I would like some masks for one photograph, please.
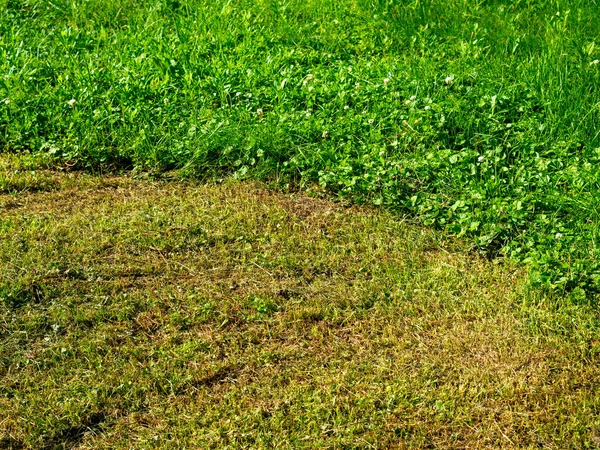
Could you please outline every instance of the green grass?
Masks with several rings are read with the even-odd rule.
[[[287,0],[231,1],[153,0],[0,1],[0,152],[45,152],[70,166],[180,169],[187,176],[201,177],[234,174],[240,178],[274,178],[284,184],[309,186],[315,184],[358,202],[369,202],[418,217],[422,222],[463,237],[492,256],[504,255],[529,264],[532,283],[564,291],[593,295],[600,287],[598,236],[600,137],[599,109],[600,60],[598,6],[596,0],[446,1]]]
[[[256,182],[211,183],[137,180],[127,177],[54,172],[36,164],[35,158],[1,157],[1,176],[19,188],[0,191],[0,447],[9,449],[244,448],[600,448],[600,322],[597,310],[585,301],[548,296],[529,290],[523,270],[475,256],[467,245],[374,208],[351,206],[297,193],[279,194]]]

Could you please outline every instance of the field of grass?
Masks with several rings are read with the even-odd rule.
[[[401,0],[0,0],[0,449],[223,448],[600,448],[600,245],[600,42],[597,0]]]
[[[277,193],[256,182],[199,183],[195,181],[163,181],[52,170],[35,158],[4,155],[0,165],[0,449],[257,448],[532,448],[565,449],[600,448],[600,321],[595,307],[529,290],[523,270],[474,256],[468,245],[407,222],[381,209],[345,205],[299,193]]]
[[[148,0],[0,0],[0,152],[43,152],[70,166],[178,169],[183,176],[208,177],[268,178],[293,187],[315,184],[354,201],[381,205],[463,238],[492,256],[503,255],[528,264],[531,282],[559,291],[594,297],[600,288],[599,214],[600,140],[600,59],[598,7],[597,0],[446,0],[239,0]]]

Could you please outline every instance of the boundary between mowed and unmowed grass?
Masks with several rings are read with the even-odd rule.
[[[600,155],[599,84],[597,4],[594,0],[494,2],[368,1],[280,1],[202,2],[187,0],[58,2],[2,0],[0,12],[1,48],[5,55],[0,64],[0,148],[10,152],[44,152],[79,168],[115,165],[164,170],[177,169],[194,176],[226,172],[241,178],[267,178],[276,174],[286,183],[315,184],[354,201],[381,205],[468,240],[484,251],[528,264],[533,284],[573,295],[576,301],[597,301],[600,268],[598,247]]]
[[[360,207],[298,193],[280,193],[261,183],[228,179],[220,184],[59,171],[28,156],[3,155],[0,159],[0,297],[1,336],[0,443],[7,448],[307,448],[425,448],[596,448],[600,437],[598,314],[594,306],[529,290],[524,270],[473,254],[468,245],[373,207]]]
[[[600,122],[599,20],[594,0],[489,2],[449,1],[291,0],[287,1],[99,0],[84,1],[0,0],[0,202],[0,274],[1,318],[0,446],[33,448],[224,447],[498,447],[597,448],[599,444],[598,337]],[[96,174],[107,169],[131,168],[130,177]],[[364,206],[343,207],[324,199],[333,197]],[[297,188],[323,194],[321,200],[303,196]],[[278,194],[249,179],[270,180]],[[204,186],[193,179],[214,180]]]

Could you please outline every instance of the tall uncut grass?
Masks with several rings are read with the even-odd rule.
[[[231,172],[240,177],[266,177],[276,174],[282,179],[305,184],[313,183],[358,201],[367,201],[416,216],[424,222],[470,238],[491,255],[503,254],[530,264],[533,283],[583,294],[600,290],[600,268],[598,260],[600,149],[600,42],[599,3],[593,0],[449,1],[321,0],[149,0],[0,0],[0,152],[47,152],[71,164],[177,169],[199,177]]]

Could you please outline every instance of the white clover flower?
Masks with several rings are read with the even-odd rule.
[[[481,156],[479,156],[477,160],[479,161],[477,162],[483,162],[485,158],[482,154]]]
[[[410,101],[415,101],[416,100],[416,96],[414,95],[410,97]]]
[[[369,119],[368,122],[369,125],[372,125],[374,123],[374,119]]]
[[[600,60],[596,59],[597,60],[593,60],[590,64],[591,65],[598,65],[600,62]]]
[[[322,138],[325,139],[328,137],[328,131],[326,130],[325,129],[322,133]]]
[[[361,86],[360,83],[356,83],[355,87],[356,89],[360,89]]]
[[[70,107],[74,107],[74,106],[76,102],[76,100],[74,99],[72,99],[67,102],[67,103]]]
[[[307,118],[311,117],[311,114],[308,110],[305,115]]]
[[[390,78],[384,78],[383,82],[384,84],[388,84],[390,82]]]
[[[260,107],[256,112],[259,118],[262,118],[263,116],[263,111]]]
[[[10,103],[10,99],[8,98],[6,98],[3,100],[6,105],[8,105]]]
[[[555,239],[559,239],[563,237],[563,234],[559,232],[555,234]]]
[[[343,109],[346,110],[350,109],[349,108],[348,104],[347,106],[346,104]]]
[[[314,90],[314,86],[309,86],[308,89],[309,92],[312,92]]]
[[[445,84],[449,85],[453,81],[454,77],[453,76],[449,76],[445,78]]]
[[[239,97],[243,94],[240,92],[236,92],[235,95],[237,97]]]
[[[407,105],[409,105],[411,102],[411,100],[406,100],[405,103]]]
[[[384,151],[380,151],[379,154],[379,156],[384,156],[385,154],[385,152]]]
[[[423,108],[426,110],[430,110],[431,108],[432,107],[428,105]]]
[[[306,79],[306,81],[311,81],[313,79],[313,75],[311,74],[307,74]]]

